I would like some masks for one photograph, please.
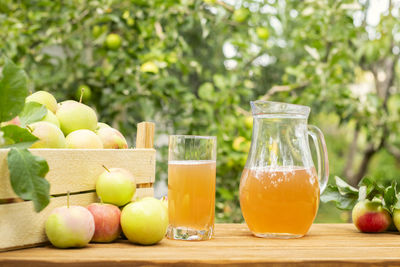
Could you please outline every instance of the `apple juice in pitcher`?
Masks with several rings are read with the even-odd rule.
[[[259,237],[271,237],[286,238],[301,237],[307,233],[314,220],[318,210],[320,192],[325,188],[329,174],[326,148],[323,136],[320,130],[314,126],[307,125],[307,119],[310,111],[308,107],[283,103],[260,101],[251,102],[254,120],[252,142],[247,162],[241,177],[239,194],[242,213],[247,224],[252,233]],[[314,166],[308,141],[309,135],[315,143],[318,161],[318,174]]]

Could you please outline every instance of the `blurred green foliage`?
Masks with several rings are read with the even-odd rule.
[[[78,86],[89,85],[91,93],[87,103],[95,107],[102,121],[120,129],[133,142],[137,123],[146,120],[156,122],[158,155],[157,170],[158,179],[166,180],[167,134],[185,134],[216,135],[218,139],[217,198],[217,221],[237,222],[242,220],[238,199],[239,180],[246,160],[248,143],[251,139],[251,128],[248,121],[250,100],[259,99],[281,101],[309,105],[312,109],[310,121],[322,128],[326,136],[332,175],[344,176],[355,184],[366,173],[386,182],[399,177],[400,139],[398,134],[400,113],[399,80],[399,6],[390,1],[386,12],[379,14],[379,23],[375,25],[368,24],[368,11],[372,8],[368,0],[277,1],[165,0],[99,0],[95,1],[75,0],[62,1],[38,0],[1,0],[0,6],[0,51],[26,69],[31,81],[31,90],[44,90],[52,92],[59,101],[75,97]],[[347,215],[333,210],[331,206],[322,206],[317,221],[334,221],[347,220]]]

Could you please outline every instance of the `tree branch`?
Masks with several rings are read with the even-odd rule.
[[[345,167],[343,171],[343,176],[346,177],[351,177],[353,173],[352,174],[352,169],[354,161],[354,159],[357,149],[357,143],[359,135],[359,125],[357,122],[357,124],[354,131],[352,143],[351,143],[347,157],[346,163]]]
[[[386,143],[385,147],[388,152],[393,155],[396,159],[400,161],[400,149],[394,146],[387,144]]]
[[[304,82],[304,83],[296,85],[276,85],[271,88],[265,95],[260,98],[260,100],[267,100],[273,95],[280,92],[287,92],[306,87],[309,83],[308,82]]]
[[[383,131],[383,133],[380,139],[379,145],[376,147],[372,144],[365,150],[363,159],[358,169],[358,172],[353,176],[351,180],[353,185],[357,185],[360,181],[365,175],[368,169],[368,166],[374,154],[376,153],[384,147],[388,132],[386,125],[385,124]]]
[[[231,12],[234,12],[234,8],[228,4],[223,1],[217,0],[216,3],[217,4],[223,7],[227,10]]]

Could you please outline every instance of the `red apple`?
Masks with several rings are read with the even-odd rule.
[[[105,149],[124,149],[128,148],[128,145],[126,140],[122,134],[117,130],[113,128],[104,127],[97,130],[97,134],[100,138],[102,142]]]
[[[117,239],[121,233],[120,218],[121,212],[118,207],[110,204],[92,203],[87,208],[93,216],[95,224],[95,231],[91,241],[94,242],[111,242]]]
[[[352,219],[354,224],[360,232],[365,232],[374,233],[386,231],[389,227],[391,225],[392,221],[391,217],[388,211],[383,208],[381,203],[367,200],[364,200],[357,203],[354,207],[352,211]]]

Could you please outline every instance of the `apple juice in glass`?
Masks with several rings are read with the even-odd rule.
[[[207,240],[212,237],[214,230],[215,198],[216,168],[216,137],[179,135],[174,135],[169,137],[168,185],[168,200],[169,226],[167,232],[167,237],[171,239],[188,240]]]
[[[282,103],[263,101],[251,102],[254,121],[251,149],[241,178],[239,194],[242,213],[249,228],[255,236],[262,237],[291,238],[300,237],[306,234],[313,222],[318,210],[320,192],[326,187],[329,171],[327,152],[323,134],[318,128],[307,124],[307,119],[310,111],[310,107]],[[310,136],[316,146],[318,173],[314,166],[310,149],[308,136]]]

